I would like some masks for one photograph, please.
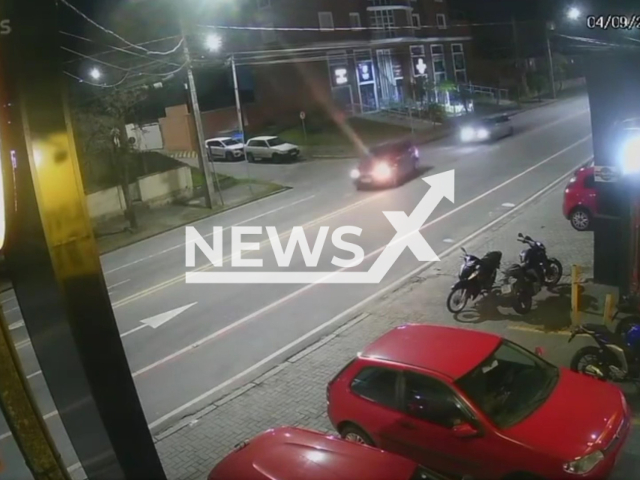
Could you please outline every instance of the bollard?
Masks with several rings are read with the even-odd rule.
[[[578,265],[572,265],[572,272],[571,295],[572,321],[572,325],[578,325],[580,322],[579,302],[580,274],[580,269]]]
[[[615,302],[613,294],[607,294],[605,298],[604,311],[603,318],[604,316],[604,322],[606,326],[611,323],[613,319],[613,311],[615,306]]]

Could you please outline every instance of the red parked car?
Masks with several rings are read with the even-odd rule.
[[[612,471],[630,429],[630,412],[622,392],[617,387],[551,364],[539,356],[501,337],[484,332],[430,325],[405,325],[388,332],[369,346],[331,381],[327,389],[329,419],[343,438],[374,446],[403,455],[436,470],[459,475],[469,474],[478,479],[504,480],[527,479],[605,479]]]
[[[374,448],[349,442],[314,431],[291,427],[282,427],[264,432],[253,439],[239,445],[211,471],[208,480],[378,480],[452,480],[446,477],[422,467],[412,460]]]
[[[578,169],[570,180],[564,192],[563,211],[564,216],[569,220],[574,228],[579,231],[585,231],[591,229],[592,220],[596,211],[596,192],[593,166],[589,166]]]

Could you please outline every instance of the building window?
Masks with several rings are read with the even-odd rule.
[[[387,6],[394,5],[396,4],[396,0],[368,0],[370,6]]]
[[[271,0],[257,0],[257,4],[258,8],[266,8],[271,7]]]
[[[334,30],[334,24],[332,12],[318,12],[319,25],[321,30]]]
[[[361,21],[360,14],[356,12],[353,12],[349,14],[350,24],[351,28],[356,29],[362,28],[361,27]]]
[[[410,54],[412,62],[413,68],[413,73],[414,77],[421,77],[428,76],[426,59],[424,47],[423,45],[410,46]]]
[[[452,44],[452,54],[454,74],[456,83],[467,83],[466,64],[463,46],[462,44]]]
[[[431,48],[432,63],[434,74],[434,80],[435,84],[439,84],[447,80],[446,70],[446,66],[445,62],[443,46],[441,45],[432,45]]]
[[[394,13],[392,10],[376,10],[370,12],[370,24],[373,29],[373,37],[378,39],[383,38],[391,38],[396,37]]]
[[[261,30],[262,43],[272,43],[276,42],[276,33],[274,29],[274,22],[269,22],[262,25],[263,28],[268,28],[265,30]]]
[[[419,29],[421,28],[420,15],[416,13],[415,13],[413,14],[412,15],[412,22],[413,26],[415,29]]]
[[[436,17],[436,22],[439,29],[446,29],[447,27],[446,22],[446,18],[445,14],[437,14]]]

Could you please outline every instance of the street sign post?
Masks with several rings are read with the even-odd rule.
[[[306,115],[305,111],[301,111],[300,114],[300,118],[301,120],[305,144],[307,144],[307,136],[306,127],[305,123]]]

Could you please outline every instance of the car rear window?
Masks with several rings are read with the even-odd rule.
[[[375,367],[364,367],[357,375],[352,382],[351,387],[352,392],[362,397],[388,407],[397,407],[396,394],[396,386],[399,373],[393,370]]]
[[[590,189],[594,189],[595,187],[595,181],[594,174],[590,174],[585,176],[584,181],[584,188]]]

